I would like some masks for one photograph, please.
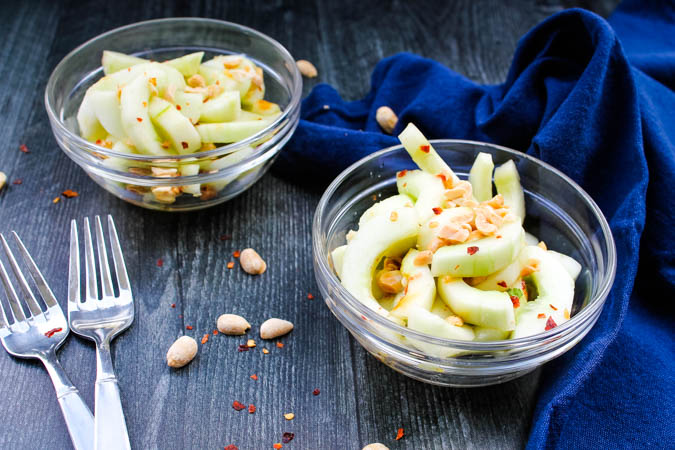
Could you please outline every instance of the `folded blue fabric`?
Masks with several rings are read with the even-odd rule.
[[[625,1],[608,21],[583,9],[566,10],[549,18],[522,37],[505,84],[481,86],[433,61],[409,54],[399,54],[379,62],[373,74],[371,92],[361,101],[346,102],[328,85],[318,85],[302,104],[302,119],[295,135],[280,157],[274,171],[290,177],[326,184],[345,167],[373,151],[398,143],[396,138],[382,133],[374,118],[377,107],[388,104],[400,117],[395,134],[412,121],[430,138],[461,138],[492,142],[527,152],[557,167],[581,185],[599,204],[610,223],[616,242],[618,258],[616,281],[599,320],[587,337],[570,352],[545,366],[529,442],[529,448],[596,448],[667,447],[675,444],[675,385],[673,323],[673,302],[675,291],[675,189],[675,8],[672,3]]]

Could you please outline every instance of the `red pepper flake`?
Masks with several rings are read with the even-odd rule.
[[[248,412],[251,414],[255,413],[256,412],[256,408],[255,405],[251,404],[250,404],[248,408]]]
[[[189,325],[188,324],[185,328],[188,330],[192,330],[193,328],[193,326]]]
[[[225,235],[221,235],[220,238],[221,241],[231,240],[232,238],[232,236],[231,235],[223,234]]]
[[[307,295],[307,299],[311,300],[315,298],[314,297],[313,294],[309,293]]]
[[[181,145],[183,149],[187,149],[189,146],[189,144],[185,141],[181,141]]]
[[[227,263],[227,267],[228,269],[232,269],[234,266],[234,262],[231,261]]]
[[[157,81],[155,77],[153,77],[149,79],[150,83],[154,86],[156,87],[157,85]]]
[[[282,436],[282,442],[286,444],[288,444],[294,437],[294,433],[288,432],[284,432]]]
[[[162,267],[163,265],[163,260],[162,258],[158,258],[156,263],[157,267]]]
[[[281,449],[282,448],[282,444],[280,443],[275,443],[274,445],[273,443],[273,448],[277,450]]]
[[[556,307],[551,304],[548,305],[555,311],[559,310],[556,308]]]
[[[182,108],[180,105],[176,105],[176,109],[180,111]]]
[[[44,333],[45,336],[49,338],[50,338],[55,334],[62,331],[63,330],[60,326],[59,328],[54,328]]]
[[[499,281],[501,282],[496,283],[500,286],[504,288],[508,287],[507,286],[506,282],[504,281]]]
[[[542,319],[546,317],[546,315],[542,313],[538,314],[537,317],[538,319]]]
[[[235,410],[240,411],[246,408],[246,406],[238,401],[235,400],[232,404],[232,406]]]
[[[421,145],[419,148],[422,152],[427,153],[431,152],[430,151],[430,145]]]
[[[202,345],[208,342],[209,336],[209,334],[208,333],[204,335],[201,340]]]
[[[174,304],[173,302],[170,306],[172,307],[170,308],[175,308],[176,306],[175,302]]]
[[[499,239],[503,238],[502,237],[502,235],[498,235],[494,238]]]
[[[232,444],[231,444],[224,447],[224,450],[239,450],[238,447]]]
[[[519,297],[511,295],[510,298],[512,302],[514,307],[516,308],[520,306],[520,301]]]
[[[59,202],[60,202],[61,198],[60,197],[56,197],[51,201],[55,204]]]
[[[135,119],[139,122],[141,122],[144,120],[140,117],[138,117]]]
[[[21,185],[23,181],[21,180],[23,179],[18,178],[13,181],[14,186],[15,185]]]
[[[143,107],[147,107],[147,102],[143,101],[142,104]]]
[[[250,378],[254,380],[258,380],[258,376],[256,374],[252,374],[251,376],[250,374]]]
[[[403,428],[399,428],[397,431],[397,434],[395,440],[400,440],[404,435],[404,430]]]
[[[240,257],[240,251],[237,250],[233,252],[233,257],[238,258]]]
[[[249,347],[245,344],[240,344],[238,347],[238,351],[241,352],[249,351]]]
[[[454,270],[457,270],[460,266],[458,263],[454,268]]]
[[[21,144],[19,147],[20,151],[24,153],[30,153],[30,151],[26,145],[25,144]]]
[[[467,252],[469,255],[473,255],[479,251],[479,247],[475,246],[471,246],[467,248]]]
[[[447,176],[446,178],[445,174],[437,174],[436,176],[441,179],[444,184],[447,182]]]
[[[69,198],[77,197],[79,194],[75,191],[69,189],[64,191],[63,190],[62,194],[64,197]]]
[[[403,169],[405,170],[402,170],[397,173],[397,177],[400,178],[404,177],[407,173],[407,170]]]
[[[281,342],[277,342],[276,345],[279,348],[283,348],[284,346],[285,345]]]
[[[320,394],[320,390],[317,388],[313,390],[312,393],[315,397],[316,396]]]
[[[546,331],[547,331],[557,326],[557,325],[553,319],[550,315],[546,323],[545,330]]]
[[[443,211],[442,208],[437,207],[433,207],[435,208],[432,208],[432,212],[433,211],[435,215],[440,215],[442,212]]]
[[[218,330],[213,330],[213,335],[217,335],[218,334]]]

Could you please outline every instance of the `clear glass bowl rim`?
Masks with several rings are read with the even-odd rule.
[[[302,78],[292,56],[284,46],[274,39],[254,29],[231,22],[215,19],[191,17],[179,17],[148,20],[125,25],[108,31],[92,38],[77,47],[66,55],[54,68],[49,78],[45,92],[45,107],[52,123],[56,130],[78,146],[78,150],[84,149],[108,156],[148,163],[157,162],[161,163],[169,161],[176,162],[188,159],[198,159],[224,155],[233,152],[258,140],[291,116],[299,109],[302,92]],[[69,130],[61,120],[54,107],[53,103],[50,99],[56,94],[54,90],[57,79],[61,72],[65,70],[70,59],[74,57],[85,47],[117,33],[140,27],[161,24],[182,23],[209,23],[223,25],[244,33],[252,34],[265,41],[277,50],[289,63],[289,67],[293,75],[293,82],[289,104],[275,120],[262,130],[242,141],[222,146],[212,150],[184,155],[168,155],[159,157],[146,155],[131,155],[124,153],[116,152],[89,142]],[[257,151],[252,155],[227,169],[233,169],[260,156]],[[167,177],[162,181],[178,180],[185,180],[180,177]],[[293,124],[293,120],[289,120],[289,124]]]
[[[407,338],[421,340],[427,343],[459,349],[483,352],[513,350],[525,348],[561,337],[570,332],[577,334],[585,329],[582,324],[593,317],[604,306],[604,302],[610,291],[614,280],[617,265],[615,244],[610,227],[602,211],[592,198],[573,180],[552,166],[534,157],[512,149],[494,144],[478,141],[451,139],[436,139],[430,141],[432,145],[461,144],[490,147],[530,161],[556,174],[576,190],[599,222],[602,233],[602,244],[606,245],[607,257],[605,272],[600,274],[600,283],[595,294],[584,308],[564,323],[542,333],[516,339],[481,342],[456,340],[437,337],[415,331],[399,325],[368,308],[345,289],[328,263],[330,256],[326,248],[326,241],[322,232],[323,223],[322,216],[333,193],[351,173],[362,165],[388,153],[392,153],[403,149],[402,145],[391,146],[373,153],[352,164],[337,176],[324,192],[315,211],[312,228],[313,232],[313,255],[316,265],[322,274],[318,274],[329,286],[328,290],[337,291],[341,294],[332,297],[337,307],[344,306],[351,308],[364,317],[391,332],[402,335]],[[457,359],[452,357],[439,359]],[[341,305],[342,301],[348,304]]]

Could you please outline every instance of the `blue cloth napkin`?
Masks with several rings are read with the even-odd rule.
[[[571,351],[545,366],[528,448],[598,448],[667,447],[675,445],[675,399],[673,311],[675,296],[675,213],[675,7],[672,3],[625,1],[608,21],[586,10],[574,9],[556,14],[530,31],[519,43],[506,82],[492,86],[479,85],[433,61],[404,53],[380,61],[372,76],[372,89],[364,99],[346,103],[329,85],[318,85],[302,103],[302,120],[291,142],[280,157],[274,171],[285,176],[325,184],[350,164],[375,150],[398,143],[396,138],[383,134],[374,119],[378,106],[390,105],[400,118],[395,134],[412,121],[430,138],[460,138],[492,142],[527,152],[562,170],[594,197],[611,224],[618,253],[617,277],[602,314],[592,331]]]

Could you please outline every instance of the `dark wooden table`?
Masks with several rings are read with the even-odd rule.
[[[478,82],[495,83],[504,79],[518,38],[538,22],[565,7],[582,6],[608,16],[616,2],[539,1],[508,5],[502,1],[402,2],[314,2],[270,1],[255,3],[204,1],[166,3],[158,1],[85,1],[58,2],[48,1],[1,2],[0,23],[4,38],[0,48],[0,117],[0,169],[8,175],[9,182],[0,194],[0,231],[18,230],[65,308],[69,220],[110,213],[116,218],[136,296],[137,317],[131,328],[112,343],[132,445],[137,449],[178,448],[216,449],[232,443],[243,449],[269,449],[286,432],[295,432],[295,439],[284,448],[319,449],[357,449],[376,440],[396,449],[517,448],[525,443],[537,394],[538,371],[507,384],[479,389],[453,389],[430,386],[403,377],[371,358],[332,316],[319,297],[309,301],[307,293],[318,293],[311,265],[311,219],[321,192],[296,186],[269,174],[247,192],[222,206],[191,214],[173,214],[148,211],[125,203],[103,191],[59,150],[50,129],[43,103],[44,88],[51,70],[68,51],[101,32],[140,20],[173,16],[199,16],[223,19],[249,25],[279,40],[296,57],[311,60],[319,69],[318,81],[331,83],[352,100],[368,92],[370,73],[379,59],[403,50],[435,58]],[[70,442],[49,378],[39,363],[14,359],[0,350],[0,449],[70,448]],[[184,333],[198,338],[214,329],[217,316],[228,311],[248,317],[259,347],[250,352],[236,352],[245,339],[217,335],[201,348],[196,360],[180,371],[167,368],[164,354],[173,340]],[[93,411],[94,349],[90,343],[72,335],[60,351],[61,361]],[[265,343],[271,354],[263,355],[257,325],[272,315],[294,321],[295,330],[282,340],[284,349]],[[269,271],[257,278],[225,266],[234,250],[251,246],[266,258]],[[237,412],[230,406],[234,400],[256,405],[257,413]],[[79,191],[79,197],[51,203],[65,188]],[[395,442],[397,428],[403,427],[407,436]],[[295,412],[295,419],[287,422],[282,414]],[[19,152],[20,143],[28,146],[30,153]],[[317,82],[305,82],[305,94]]]

